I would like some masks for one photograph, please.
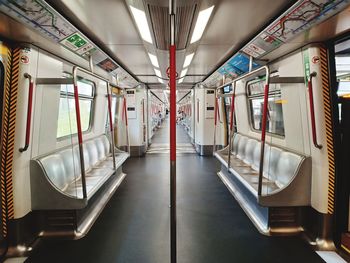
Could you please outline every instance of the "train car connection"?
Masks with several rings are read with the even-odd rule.
[[[172,262],[350,262],[350,185],[348,161],[350,152],[350,0],[171,0],[167,1],[155,0],[0,0],[0,99],[1,103],[0,150],[0,262]]]

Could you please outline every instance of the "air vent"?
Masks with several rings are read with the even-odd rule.
[[[148,5],[149,12],[156,43],[156,47],[161,50],[168,50],[170,44],[169,37],[169,28],[170,26],[169,11],[168,7],[165,7],[153,5]],[[192,4],[194,5],[178,6],[176,10],[176,42],[177,49],[185,49],[187,45],[192,23],[193,21],[196,8],[196,4]]]

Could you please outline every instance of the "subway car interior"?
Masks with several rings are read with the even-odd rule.
[[[350,175],[347,163],[350,159],[350,0],[37,0],[0,0],[0,197],[0,262],[13,263],[77,263],[170,263],[320,262],[335,263],[350,262]]]

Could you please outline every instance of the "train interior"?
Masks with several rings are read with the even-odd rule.
[[[350,180],[347,163],[350,153],[350,0],[168,0],[0,0],[0,152],[0,261],[8,263],[38,262],[192,262],[322,262],[333,263],[350,262]]]

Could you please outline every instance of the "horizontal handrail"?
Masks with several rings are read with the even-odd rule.
[[[28,100],[27,111],[26,131],[25,138],[25,146],[19,149],[20,153],[21,152],[27,151],[30,141],[30,132],[31,126],[32,112],[33,96],[34,86],[34,82],[31,75],[27,73],[26,72],[23,76],[29,80]]]
[[[269,71],[268,67],[267,66],[263,66],[261,67],[260,67],[252,71],[248,72],[247,73],[240,76],[229,82],[219,86],[219,87],[215,88],[218,89],[216,90],[221,89],[227,86],[228,85],[235,83],[233,82],[238,82],[238,81],[255,74],[263,70],[264,69]]]
[[[318,143],[317,137],[316,124],[314,108],[313,91],[312,78],[317,76],[317,74],[316,72],[312,72],[309,76],[308,84],[309,96],[309,102],[311,119],[312,133],[312,137],[314,146],[319,149],[322,149],[323,146],[322,145]]]

